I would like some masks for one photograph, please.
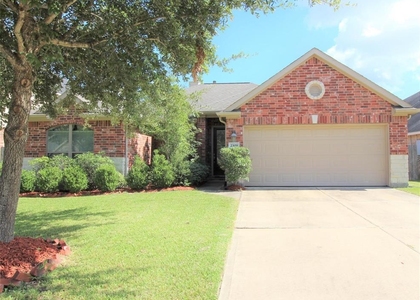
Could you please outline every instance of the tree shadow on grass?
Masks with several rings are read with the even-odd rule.
[[[88,212],[84,207],[71,209],[47,211],[27,212],[19,212],[16,217],[15,228],[15,236],[22,236],[39,237],[50,238],[57,238],[68,237],[89,226],[99,226],[111,223],[110,216],[114,215],[110,212]],[[97,222],[87,221],[93,217],[101,219],[101,222]],[[107,223],[103,223],[105,219]]]
[[[38,283],[31,288],[31,292],[33,299],[38,299],[42,298],[51,299],[144,299],[150,298],[146,294],[150,292],[145,289],[141,279],[143,274],[149,272],[151,267],[133,268],[124,268],[118,267],[92,272],[69,267],[65,270],[58,270],[65,267],[59,267],[54,272],[56,276],[49,274],[45,277],[40,279]],[[18,299],[20,294],[28,292],[21,288],[17,288],[9,295]]]

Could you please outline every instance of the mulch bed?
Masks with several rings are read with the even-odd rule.
[[[55,269],[60,262],[61,256],[70,254],[70,247],[62,240],[45,240],[41,238],[19,237],[15,237],[15,239],[8,243],[0,243],[0,293],[2,293],[5,287],[12,286],[20,286],[24,282],[28,282],[33,281],[51,271]]]
[[[148,188],[144,190],[135,190],[128,188],[120,189],[110,192],[104,192],[99,190],[81,191],[77,193],[61,192],[50,193],[36,192],[21,193],[19,197],[43,197],[47,198],[60,197],[68,197],[83,196],[100,195],[120,193],[128,192],[129,193],[139,193],[143,192],[150,193],[148,192],[171,191],[190,190],[194,190],[194,187],[179,186],[172,187],[160,189]]]

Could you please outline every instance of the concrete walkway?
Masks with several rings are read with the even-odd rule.
[[[337,189],[311,188],[309,189],[249,190],[242,192],[232,243],[229,251],[219,298],[221,300],[273,299],[300,300],[347,300],[389,300],[393,299],[410,300],[420,300],[419,289],[419,197],[389,188],[359,188]]]

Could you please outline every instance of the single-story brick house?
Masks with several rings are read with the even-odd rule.
[[[199,153],[211,166],[213,175],[221,174],[217,164],[217,154],[220,147],[235,142],[250,149],[253,166],[247,186],[388,186],[395,187],[406,186],[408,182],[407,120],[409,116],[420,111],[331,57],[317,49],[312,49],[259,86],[248,83],[226,84],[191,84],[187,91],[189,93],[199,92],[199,100],[197,104],[203,113],[197,124],[201,131],[198,137],[202,142]]]
[[[409,180],[416,180],[420,179],[420,114],[418,114],[411,116],[408,121],[408,147],[409,147],[408,151],[409,155]],[[416,108],[420,108],[420,91],[404,100],[411,105]]]
[[[36,157],[49,156],[60,154],[64,154],[73,157],[78,154],[86,152],[90,152],[97,153],[102,152],[113,160],[118,171],[124,174],[127,173],[135,155],[139,155],[148,163],[150,163],[152,147],[152,137],[138,133],[128,133],[123,123],[113,125],[109,117],[96,115],[92,120],[92,114],[89,114],[86,127],[86,119],[87,115],[81,114],[76,114],[70,109],[67,115],[63,115],[53,119],[38,111],[34,110],[30,114],[28,126],[29,130],[28,138],[25,149],[24,163],[23,168],[30,168],[29,161]],[[86,101],[82,98],[75,101]]]

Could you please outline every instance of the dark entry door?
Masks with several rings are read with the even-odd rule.
[[[220,149],[225,146],[225,128],[223,127],[214,127],[213,130],[212,152],[212,165],[213,175],[216,176],[224,176],[224,172],[220,167],[217,162],[218,158],[220,155]]]

